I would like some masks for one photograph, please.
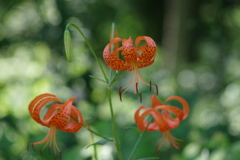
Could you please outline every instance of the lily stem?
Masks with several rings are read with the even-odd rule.
[[[149,122],[146,127],[141,133],[132,151],[130,155],[128,160],[131,160],[134,153],[139,143],[142,138],[144,133],[145,133],[153,118],[149,121]]]
[[[108,83],[109,81],[108,88],[108,97],[110,109],[111,114],[112,128],[113,133],[114,141],[115,146],[120,160],[123,160],[122,154],[120,148],[119,141],[118,141],[116,129],[115,124],[115,118],[113,109],[112,100],[111,94],[112,86],[111,88],[112,80],[112,70],[110,67],[109,78]],[[111,35],[110,39],[111,41],[114,37],[115,24],[113,22],[112,24],[111,31]],[[113,52],[114,46],[115,45],[111,45],[110,47],[111,52]]]
[[[114,143],[118,154],[120,160],[123,160],[122,154],[120,150],[120,147],[119,142],[117,136],[115,124],[115,120],[114,115],[112,103],[111,92],[111,88],[109,85],[108,90],[108,97],[110,108],[111,115],[112,127],[113,135],[114,139]]]

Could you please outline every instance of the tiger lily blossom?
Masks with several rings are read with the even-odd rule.
[[[171,105],[166,105],[161,102],[157,99],[155,95],[151,95],[152,104],[152,108],[144,107],[146,106],[141,106],[135,113],[135,121],[138,127],[141,131],[145,131],[144,130],[148,132],[153,131],[160,131],[163,135],[162,141],[161,142],[158,146],[156,150],[159,150],[163,144],[166,138],[169,142],[173,145],[176,149],[180,149],[179,148],[180,143],[176,141],[183,141],[180,139],[176,138],[171,135],[170,130],[175,128],[179,126],[181,121],[187,118],[190,110],[189,107],[188,103],[183,98],[176,96],[172,96],[167,99],[166,102],[173,100],[179,101],[184,109],[181,109]],[[145,121],[146,116],[149,116],[147,115],[152,115],[154,122]],[[170,113],[171,113],[176,116],[175,117],[174,119]],[[140,111],[145,110],[143,113]],[[170,145],[167,147],[170,148]]]
[[[68,99],[65,103],[61,104],[62,102],[59,98],[52,94],[45,93],[38,96],[33,99],[30,103],[28,107],[29,112],[31,117],[38,123],[42,125],[50,128],[46,136],[42,141],[28,144],[28,148],[29,150],[29,145],[32,145],[33,150],[35,151],[34,146],[42,144],[46,143],[45,144],[45,145],[40,151],[40,152],[42,156],[42,152],[47,145],[49,145],[48,150],[48,151],[50,155],[50,150],[53,145],[55,157],[56,160],[57,154],[57,150],[60,155],[60,160],[61,158],[61,152],[59,148],[58,147],[56,140],[56,129],[61,130],[67,132],[74,133],[78,131],[83,125],[83,118],[81,112],[74,106],[72,104],[76,99],[77,98],[72,98]],[[53,101],[58,102],[51,105],[42,119],[40,117],[40,113],[44,105],[52,101]]]
[[[151,81],[148,83],[144,81],[140,73],[139,69],[142,68],[149,66],[154,63],[154,59],[156,56],[156,45],[153,39],[149,37],[145,36],[138,36],[135,41],[135,45],[139,47],[134,48],[132,39],[131,38],[127,39],[122,39],[118,37],[113,38],[110,42],[105,48],[103,52],[103,57],[109,68],[120,71],[127,71],[127,70],[132,72],[131,79],[129,83],[129,84],[124,87],[120,87],[119,89],[120,101],[121,99],[121,95],[127,91],[130,87],[132,84],[133,79],[135,81],[134,86],[134,94],[137,94],[140,90],[139,80],[143,83],[149,86],[150,86],[150,92],[152,87],[156,87],[156,92],[158,92],[157,84],[156,86],[152,86]],[[115,47],[114,51],[111,54],[111,47],[112,45],[117,43],[122,42],[122,46],[117,48]],[[138,46],[143,39],[146,43],[146,46]],[[118,54],[121,50],[121,56],[122,54],[124,60],[120,59]],[[140,94],[140,101],[141,99],[141,92]],[[141,54],[137,53],[141,51]],[[121,90],[126,89],[123,91]]]

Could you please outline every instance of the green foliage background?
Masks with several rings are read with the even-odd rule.
[[[89,40],[101,61],[106,71],[108,71],[107,65],[102,61],[102,51],[109,42],[111,23],[115,22],[119,32],[119,36],[126,39],[130,36],[134,39],[138,36],[150,36],[156,41],[158,48],[155,64],[140,70],[146,81],[151,81],[159,86],[159,98],[163,101],[171,95],[179,95],[187,100],[191,108],[189,117],[178,127],[170,132],[176,137],[186,141],[178,151],[172,147],[169,154],[167,142],[161,149],[159,159],[168,160],[238,160],[240,156],[240,58],[240,3],[236,0],[219,0],[197,1],[185,0],[178,2],[171,0],[160,1],[154,0],[63,0],[0,0],[0,160],[21,160],[54,159],[45,151],[42,159],[38,151],[44,146],[35,146],[36,152],[26,150],[27,142],[36,142],[43,139],[48,129],[38,124],[30,118],[27,107],[30,101],[36,96],[43,93],[51,93],[56,95],[64,101],[72,96],[77,98],[75,104],[81,111],[85,119],[89,119],[92,129],[105,136],[112,137],[109,106],[107,101],[105,84],[89,77],[89,74],[102,78],[100,70],[94,58],[77,30],[71,29],[73,45],[73,63],[67,62],[64,50],[63,33],[67,23],[74,23],[82,29]],[[123,96],[123,102],[119,101],[117,89],[127,84],[130,78],[130,73],[123,72],[120,81],[115,84],[113,94],[113,102],[121,148],[124,158],[127,159],[139,135],[138,131],[131,127],[135,126],[133,116],[137,108],[142,105],[150,107],[151,103],[149,98],[151,94],[148,87],[142,85],[143,103],[141,104],[137,95],[133,95],[132,88]],[[85,148],[92,143],[89,132],[83,128],[78,133],[74,134],[57,131],[58,144],[63,154],[63,160],[86,160],[91,159],[93,147]],[[158,131],[145,134],[137,149],[133,159],[139,159],[149,157],[159,157],[154,150],[162,139]],[[109,143],[98,147],[99,159],[104,160],[117,159],[113,144]],[[101,138],[95,137],[96,142]]]

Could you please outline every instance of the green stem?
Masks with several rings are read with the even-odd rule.
[[[116,24],[112,23],[111,32],[111,36],[110,40],[114,39],[114,33],[115,25]],[[109,82],[108,80],[109,84],[109,86],[112,82],[112,78],[111,80],[112,76],[112,70],[110,67],[109,78]],[[112,48],[110,48],[111,52],[112,53],[114,49],[114,45],[109,46]]]
[[[110,107],[111,117],[112,123],[112,127],[114,139],[114,143],[117,150],[118,155],[120,160],[123,160],[122,153],[121,155],[120,147],[117,136],[115,125],[115,121],[113,109],[112,104],[111,91],[111,87],[108,87],[108,98]]]
[[[112,70],[110,67],[109,78],[108,93],[108,97],[110,109],[111,114],[112,128],[113,133],[114,141],[115,146],[120,160],[123,160],[122,154],[120,148],[119,142],[117,136],[115,124],[115,117],[114,115],[112,103],[111,92],[112,86],[111,88],[112,84],[111,86],[112,80]],[[112,23],[111,34],[112,35],[111,39],[115,38],[114,37],[114,33],[115,27],[114,23]],[[113,52],[114,47],[112,44],[111,48],[111,52]]]
[[[85,36],[81,30],[82,29],[80,29],[74,24],[70,23],[68,24],[67,24],[66,28],[68,31],[68,27],[71,25],[77,29],[82,36],[86,42],[90,49],[98,64],[99,65],[104,77],[107,83],[108,81],[107,77],[100,62],[98,59],[96,54],[88,40]]]
[[[95,145],[94,146],[94,156],[95,160],[98,160],[97,151],[97,149]]]
[[[150,120],[145,129],[143,130],[145,131],[142,131],[133,149],[130,155],[128,160],[131,160],[134,153],[143,135],[146,131],[151,122],[151,120]]]

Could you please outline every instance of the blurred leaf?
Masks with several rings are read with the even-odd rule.
[[[96,77],[91,75],[88,76],[90,77],[103,82],[106,83],[106,81]]]
[[[128,126],[127,129],[133,129],[137,131],[138,133],[142,133],[141,132],[138,127],[134,126]]]
[[[159,157],[150,157],[148,158],[142,158],[137,160],[152,160],[159,159]]]
[[[94,145],[103,145],[109,142],[112,142],[110,141],[105,139],[101,139],[103,140],[100,140],[94,143],[87,146],[86,149],[91,146]],[[110,137],[109,139],[113,140],[114,139]]]

